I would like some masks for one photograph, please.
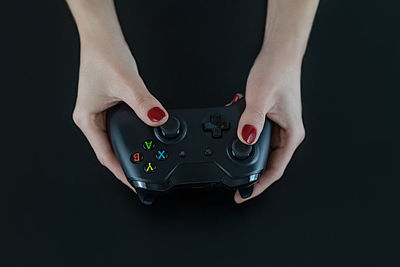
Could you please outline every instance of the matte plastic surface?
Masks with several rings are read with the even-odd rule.
[[[177,109],[168,111],[170,117],[176,117],[180,122],[181,128],[178,136],[172,139],[166,138],[161,132],[159,127],[153,128],[143,123],[129,106],[124,103],[120,103],[109,110],[107,114],[107,126],[113,148],[131,185],[141,189],[139,194],[142,202],[147,198],[142,195],[147,192],[152,195],[167,191],[176,186],[196,186],[200,184],[222,184],[231,189],[245,188],[255,182],[265,166],[269,150],[271,123],[267,119],[258,141],[253,146],[250,157],[243,160],[236,159],[233,155],[231,150],[233,141],[237,139],[237,126],[241,115],[245,107],[245,101],[242,99],[228,107],[193,109]],[[218,125],[223,129],[209,130],[210,122]],[[137,161],[132,160],[136,157]]]

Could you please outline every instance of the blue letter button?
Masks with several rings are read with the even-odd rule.
[[[168,155],[166,150],[162,149],[163,150],[158,150],[156,154],[156,159],[162,161],[167,159]]]

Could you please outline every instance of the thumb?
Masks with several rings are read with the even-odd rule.
[[[266,114],[269,108],[268,103],[258,100],[255,102],[248,101],[246,97],[246,107],[240,118],[239,123],[237,130],[237,135],[240,140],[244,143],[250,145],[254,144],[258,140],[259,136],[263,129],[266,117]]]
[[[125,96],[121,99],[126,103],[134,110],[136,114],[142,121],[148,125],[153,127],[161,125],[165,123],[168,119],[168,113],[158,100],[144,87],[139,89],[132,90],[128,90]]]

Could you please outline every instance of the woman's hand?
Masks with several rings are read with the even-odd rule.
[[[305,136],[301,112],[300,75],[300,64],[281,61],[272,61],[260,54],[252,69],[248,78],[246,93],[246,108],[239,122],[237,135],[242,142],[246,144],[254,144],[257,140],[263,128],[267,116],[274,124],[272,130],[270,149],[270,153],[267,162],[266,168],[257,182],[255,183],[252,195],[246,199],[242,199],[238,191],[234,198],[237,203],[241,203],[260,194],[268,187],[282,176],[286,167],[294,152]]]
[[[253,145],[257,140],[267,117],[274,122],[271,139],[270,152],[267,162],[266,168],[255,185],[252,195],[246,200],[257,196],[283,175],[285,169],[295,150],[304,138],[305,134],[301,112],[301,100],[300,83],[301,65],[307,43],[308,38],[319,0],[304,0],[300,1],[284,0],[269,0],[267,14],[266,26],[262,48],[249,74],[246,91],[246,108],[239,122],[237,135],[242,142]],[[234,198],[237,203],[245,202],[237,191]]]
[[[100,163],[105,166],[121,181],[133,190],[134,189],[128,182],[110,144],[106,129],[106,110],[121,101],[125,101],[145,124],[152,126],[158,126],[166,122],[169,115],[159,102],[148,91],[138,72],[136,63],[124,38],[117,16],[113,0],[66,0],[77,24],[81,45],[81,59],[77,101],[73,116],[74,121],[85,135],[93,148]]]
[[[151,95],[140,77],[133,57],[127,45],[124,41],[118,40],[104,40],[101,42],[96,42],[82,43],[80,73],[78,88],[78,95],[73,116],[74,121],[85,135],[93,148],[100,163],[106,167],[120,180],[134,190],[128,183],[110,144],[106,129],[106,110],[121,101],[126,102],[135,112],[142,121],[148,125],[153,126],[158,126],[167,121],[168,115],[166,111],[159,102]]]

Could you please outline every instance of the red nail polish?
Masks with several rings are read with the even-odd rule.
[[[254,126],[247,124],[243,126],[242,131],[242,137],[246,143],[250,144],[253,143],[256,137],[257,130],[256,129]]]
[[[147,115],[151,121],[156,122],[157,122],[164,118],[165,117],[165,113],[161,108],[157,107],[153,107],[148,111]]]
[[[240,95],[239,94],[235,94],[235,95],[231,103],[234,103],[238,101],[240,97]]]

